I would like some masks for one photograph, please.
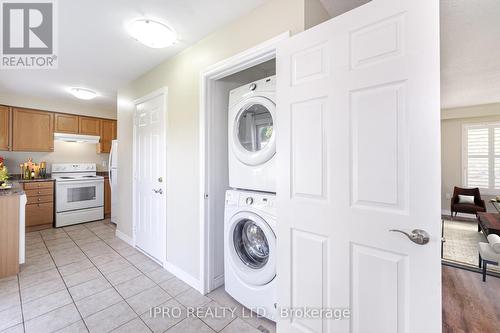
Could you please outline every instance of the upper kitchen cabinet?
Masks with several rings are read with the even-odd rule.
[[[96,118],[88,117],[79,117],[79,134],[99,136],[100,134],[100,119]]]
[[[112,140],[116,139],[117,135],[117,122],[114,120],[109,120],[101,119],[100,130],[100,142],[98,146],[98,153],[110,153],[111,149],[111,144]]]
[[[54,113],[20,108],[12,108],[13,123],[12,125],[13,151],[50,152],[54,150],[54,126]]]
[[[56,134],[57,133],[65,133],[78,134],[79,132],[79,119],[80,117],[76,115],[62,114],[55,114],[55,123],[54,125]]]
[[[10,141],[10,107],[4,106],[0,106],[0,150],[11,150]]]

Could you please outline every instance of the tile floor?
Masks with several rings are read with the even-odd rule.
[[[26,234],[26,262],[18,276],[0,279],[0,332],[112,332],[201,332],[246,333],[275,332],[275,324],[265,319],[249,316],[249,312],[220,288],[205,296],[193,289],[144,255],[115,236],[114,225],[106,220]],[[171,312],[170,316],[152,316],[150,309],[156,306]],[[231,307],[237,310],[233,315],[224,309]],[[195,308],[201,310],[194,313]]]

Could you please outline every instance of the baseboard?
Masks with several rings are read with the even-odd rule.
[[[223,285],[224,285],[224,274],[213,279],[211,285],[211,290],[209,291],[212,291],[218,288]]]
[[[124,241],[128,244],[133,247],[135,247],[135,245],[133,240],[134,239],[129,236],[117,229],[116,228],[115,234],[118,238]]]
[[[181,280],[190,286],[198,291],[203,294],[204,292],[202,285],[198,279],[194,277],[193,276],[177,266],[169,262],[165,262],[164,267],[167,270]]]

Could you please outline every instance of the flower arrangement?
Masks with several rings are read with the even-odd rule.
[[[4,183],[5,181],[9,179],[8,173],[8,169],[7,168],[4,164],[4,160],[3,157],[0,156],[0,184]]]

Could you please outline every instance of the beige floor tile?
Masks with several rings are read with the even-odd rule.
[[[118,261],[127,262],[125,259],[113,250],[110,250],[113,252],[108,252],[104,254],[92,257],[91,258],[92,262],[97,266],[100,266],[109,263],[117,262]]]
[[[155,262],[151,260],[147,260],[147,261],[140,262],[136,264],[135,263],[135,267],[139,269],[140,271],[144,273],[156,270],[160,268],[161,268],[161,266]]]
[[[237,318],[234,320],[220,332],[224,333],[263,333],[241,319]]]
[[[4,333],[24,333],[24,325],[21,323],[2,331],[0,332]]]
[[[126,257],[127,260],[135,265],[145,261],[149,261],[152,259],[150,259],[145,255],[141,253],[137,253]]]
[[[99,277],[99,278],[68,288],[74,300],[76,301],[81,299],[92,295],[107,289],[111,287],[108,281],[103,277]]]
[[[39,298],[30,302],[24,303],[22,309],[25,321],[26,321],[44,314],[61,307],[65,305],[71,304],[73,302],[68,291],[65,289],[58,292],[53,293],[44,297]]]
[[[138,251],[132,247],[126,247],[122,248],[116,248],[115,251],[119,253],[121,255],[125,257],[134,255],[135,254],[139,253],[139,251]]]
[[[209,298],[203,295],[196,290],[191,288],[188,289],[188,290],[176,296],[176,299],[182,304],[187,307],[197,307],[205,305],[213,301]]]
[[[55,332],[60,333],[88,333],[88,331],[84,322],[81,320],[76,322],[57,331]]]
[[[74,304],[72,302],[71,304],[61,307],[50,312],[25,322],[25,327],[26,333],[46,333],[56,331],[60,329],[64,328],[82,319],[81,318]]]
[[[132,307],[135,312],[139,314],[143,314],[144,312],[149,311],[152,307],[157,306],[164,303],[172,297],[165,292],[165,291],[158,286],[155,286],[151,288],[141,292],[138,294],[126,299],[127,303]]]
[[[213,301],[202,307],[202,310],[197,313],[198,317],[214,330],[218,332],[228,325],[232,321],[237,318],[236,311],[232,310],[235,308],[224,307],[214,301]]]
[[[21,298],[23,303],[29,302],[41,297],[43,297],[67,288],[60,276],[56,277],[52,280],[23,289],[21,289]]]
[[[19,291],[14,291],[14,292],[2,294],[0,296],[0,311],[2,311],[14,306],[19,306],[20,304],[20,300]]]
[[[154,282],[144,275],[140,275],[140,276],[115,286],[117,290],[124,298],[128,298],[154,286],[156,286]]]
[[[153,332],[163,332],[172,327],[181,321],[186,318],[186,309],[179,303],[174,299],[172,299],[164,303],[158,307],[165,308],[164,315],[161,314],[155,315],[149,312],[144,313],[141,318],[146,324]]]
[[[29,258],[43,254],[47,254],[48,252],[47,248],[45,247],[39,247],[41,248],[36,248],[26,249],[25,255],[27,259],[28,258]]]
[[[117,285],[124,282],[128,281],[141,275],[143,274],[136,268],[132,266],[119,270],[108,274],[105,274],[106,278],[114,285]]]
[[[91,267],[86,269],[85,269],[77,273],[65,276],[63,278],[65,282],[68,287],[72,287],[77,285],[103,276],[102,275],[95,267]]]
[[[16,276],[10,276],[12,277],[1,278],[0,281],[0,297],[5,294],[8,294],[19,290],[18,277]]]
[[[112,288],[110,288],[80,300],[76,301],[76,305],[82,316],[85,318],[106,308],[119,302],[123,301],[123,298]]]
[[[185,319],[181,322],[169,329],[166,333],[214,333],[215,331],[213,330],[202,321],[197,318],[190,317]]]
[[[243,320],[252,326],[260,330],[261,331],[272,333],[276,333],[276,323],[263,317],[259,316],[256,314],[252,313],[252,315],[248,315],[241,319],[243,319]],[[247,315],[251,311],[247,309]]]
[[[85,322],[88,328],[91,333],[95,333],[108,332],[128,322],[133,319],[137,316],[133,310],[128,306],[126,302],[122,301],[122,302],[116,304],[92,315],[84,319]]]
[[[63,277],[77,273],[94,266],[92,262],[88,259],[86,258],[80,261],[68,264],[69,265],[60,266],[57,268]]]
[[[2,311],[0,311],[0,331],[11,327],[16,325],[20,323],[22,323],[22,318],[21,307],[22,306],[18,305],[9,308]]]
[[[174,275],[168,271],[163,268],[159,268],[145,273],[146,277],[147,276],[151,279],[156,283],[160,283],[168,280],[174,277]]]
[[[144,323],[140,318],[137,318],[133,320],[128,322],[112,331],[114,333],[150,333],[151,331]]]
[[[93,235],[83,239],[77,239],[73,241],[79,246],[83,246],[87,244],[96,242],[97,241],[101,241],[99,240],[101,239],[94,235]]]
[[[110,274],[117,271],[132,267],[132,264],[120,257],[119,259],[112,260],[112,261],[101,264],[96,264],[97,268],[104,274]]]
[[[53,259],[57,267],[58,266],[62,266],[81,261],[87,258],[83,252],[79,249],[70,250],[64,249],[66,250],[63,250],[52,253]]]
[[[161,283],[160,286],[161,287],[168,293],[173,296],[176,296],[181,293],[189,289],[191,287],[179,279],[174,277],[166,281]]]
[[[46,271],[38,273],[30,274],[20,274],[19,277],[20,288],[23,289],[31,287],[45,282],[52,281],[60,276],[58,270],[53,268]]]
[[[124,241],[120,239],[116,239],[109,241],[106,243],[114,249],[121,249],[128,248],[126,247],[132,248],[129,244]]]

